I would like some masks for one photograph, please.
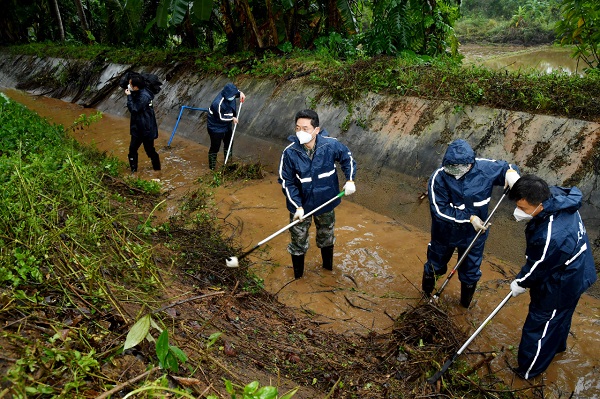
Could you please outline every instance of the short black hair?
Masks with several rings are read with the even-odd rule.
[[[136,75],[131,77],[131,83],[132,87],[136,87],[141,90],[145,88],[146,84],[145,85],[145,80],[140,75]]]
[[[548,184],[540,177],[531,174],[527,174],[520,177],[514,184],[509,193],[509,199],[516,202],[524,198],[528,203],[533,205],[541,203],[551,197],[551,193]]]
[[[311,121],[311,125],[315,128],[319,126],[319,118],[317,113],[313,110],[309,109],[305,109],[305,110],[298,111],[295,117],[295,122],[297,122],[299,118],[300,119],[310,119]]]

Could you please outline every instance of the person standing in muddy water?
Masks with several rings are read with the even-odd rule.
[[[130,113],[130,131],[131,139],[129,149],[128,158],[132,174],[138,171],[138,149],[142,144],[147,155],[151,160],[153,169],[157,172],[161,170],[160,158],[153,143],[158,136],[158,129],[153,104],[154,95],[150,90],[146,89],[146,83],[141,75],[134,75],[129,80],[129,84],[125,91],[127,98],[127,107]]]
[[[506,161],[476,158],[473,149],[465,140],[457,139],[449,144],[442,161],[442,166],[433,172],[428,183],[428,194],[432,221],[431,230],[431,239],[427,249],[427,261],[424,266],[422,289],[426,296],[430,296],[435,286],[436,279],[447,272],[447,266],[456,248],[460,259],[480,231],[482,232],[458,269],[458,276],[461,283],[461,294],[460,303],[465,309],[469,307],[481,275],[480,267],[488,228],[484,223],[488,216],[488,208],[494,186],[512,186],[519,177],[519,169]]]
[[[578,210],[582,204],[582,192],[577,188],[550,187],[543,179],[533,175],[525,175],[514,184],[509,194],[509,199],[516,202],[514,216],[517,221],[526,221],[525,233],[526,241],[526,262],[511,284],[512,295],[517,296],[530,289],[530,299],[529,311],[523,328],[518,353],[518,367],[514,370],[521,378],[529,379],[545,371],[556,354],[565,351],[573,313],[581,296],[597,279],[592,250],[584,225]]]
[[[316,227],[316,245],[320,248],[323,262],[322,267],[328,270],[333,270],[335,207],[341,203],[340,197],[305,219],[304,214],[310,212],[340,194],[339,185],[335,162],[339,163],[347,181],[343,188],[346,196],[353,194],[355,190],[356,163],[349,149],[335,138],[328,137],[326,130],[319,127],[319,117],[315,111],[307,109],[298,112],[295,117],[295,134],[287,137],[292,143],[284,149],[280,161],[278,182],[282,185],[282,190],[286,199],[286,206],[290,213],[290,223],[298,219],[301,221],[290,228],[291,241],[287,250],[291,254],[295,280],[303,276],[305,254],[309,247],[309,230],[313,216]]]
[[[242,104],[245,100],[245,94],[238,89],[233,83],[227,83],[220,93],[215,98],[208,109],[207,124],[207,128],[211,143],[208,154],[209,169],[214,170],[216,166],[217,156],[222,143],[224,144],[224,158],[226,159],[233,132],[233,125],[238,123],[236,98],[240,98]]]

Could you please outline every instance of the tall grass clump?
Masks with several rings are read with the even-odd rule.
[[[128,228],[127,216],[113,206],[113,196],[102,182],[103,176],[116,172],[118,161],[81,147],[69,137],[62,126],[52,125],[32,112],[2,95],[0,99],[0,124],[2,131],[0,143],[0,297],[3,305],[0,321],[4,327],[0,334],[0,346],[4,348],[6,357],[15,361],[10,367],[0,367],[15,397],[36,397],[41,394],[50,397],[78,397],[77,392],[88,384],[88,378],[98,372],[100,365],[96,353],[115,347],[115,342],[104,340],[109,332],[123,326],[132,317],[118,299],[126,295],[130,299],[141,298],[160,283],[151,245],[139,238],[137,232]],[[22,334],[18,332],[32,325],[40,335]],[[102,325],[92,319],[109,317],[113,322]]]

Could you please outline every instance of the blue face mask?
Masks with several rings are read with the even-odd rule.
[[[227,98],[228,101],[232,101],[236,98],[234,97],[236,96]]]

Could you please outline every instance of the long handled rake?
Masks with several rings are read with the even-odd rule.
[[[226,267],[239,267],[239,261],[247,256],[253,252],[257,249],[262,245],[283,232],[287,230],[296,224],[300,223],[300,218],[292,222],[266,238],[258,243],[254,247],[240,255],[239,257],[233,256],[226,259]],[[311,211],[304,215],[303,218],[310,216],[321,209],[344,195],[346,191],[342,191],[334,197],[319,206]]]
[[[431,377],[426,381],[431,384],[435,384],[448,369],[463,352],[468,346],[490,321],[509,300],[512,296],[512,290],[494,310],[484,321],[479,327],[464,344],[453,356],[452,358],[445,362],[442,368]]]
[[[479,230],[476,235],[460,258],[454,267],[448,275],[446,279],[442,285],[433,296],[431,300],[437,300],[449,282],[452,277],[466,258],[476,241],[483,232],[483,230]],[[500,204],[503,200],[510,189],[507,187],[504,191],[502,196],[499,200],[494,208],[487,218],[483,224],[487,226],[493,215],[497,209]]]
[[[225,160],[224,159],[224,164],[226,164],[228,160],[231,150],[234,138],[235,132],[236,129],[238,124],[235,124],[233,130],[232,134],[228,148]],[[238,121],[239,124],[239,117],[241,113],[243,102],[240,102],[240,105],[239,110],[237,115]]]

